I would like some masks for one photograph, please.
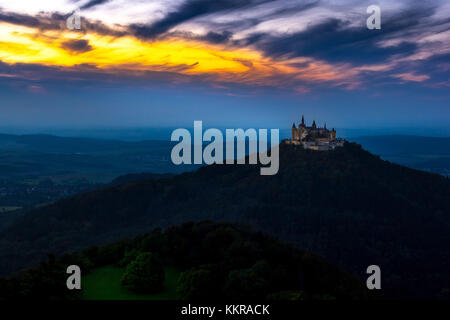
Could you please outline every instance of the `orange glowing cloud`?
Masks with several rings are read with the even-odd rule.
[[[173,38],[146,42],[131,36],[116,37],[109,35],[101,35],[93,32],[83,33],[69,31],[53,30],[44,31],[0,22],[0,61],[10,64],[20,63],[72,68],[81,65],[95,65],[97,72],[125,72],[136,73],[148,71],[173,72],[189,76],[201,75],[214,82],[242,83],[251,85],[288,86],[296,81],[311,82],[331,82],[338,85],[350,85],[356,82],[352,79],[357,76],[357,72],[347,65],[334,65],[308,58],[300,58],[276,61],[251,48],[237,48],[214,45],[191,39]]]

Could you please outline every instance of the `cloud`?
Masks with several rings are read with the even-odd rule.
[[[62,47],[67,50],[73,52],[81,53],[85,52],[90,51],[93,49],[88,40],[81,39],[79,40],[69,40],[62,43]]]
[[[35,16],[30,15],[11,12],[4,12],[0,7],[0,22],[4,22],[12,24],[19,25],[27,27],[36,28],[43,30],[54,30],[61,29],[62,23],[66,23],[65,22],[66,17],[62,15],[56,13],[48,14],[43,13]]]
[[[48,13],[43,12],[33,16],[26,14],[20,14],[12,12],[5,12],[0,9],[0,22],[4,22],[17,25],[33,28],[44,31],[49,30],[67,31],[66,20],[72,14],[64,14],[56,12]],[[117,37],[121,37],[130,34],[126,27],[118,26],[114,26],[114,28],[105,24],[100,21],[94,21],[83,17],[81,25],[81,30],[77,30],[77,32],[84,33],[93,32],[102,35]]]
[[[211,43],[221,43],[226,42],[231,38],[233,34],[231,32],[227,31],[220,33],[210,31],[204,36],[200,39]]]
[[[426,69],[431,70],[429,69],[434,67],[434,68],[436,72],[446,72],[450,71],[450,50],[449,52],[441,54],[434,55],[430,57],[425,61],[426,63]]]
[[[382,30],[368,30],[365,26],[365,5],[355,6],[353,1],[342,2],[339,6],[324,1],[268,0],[178,0],[176,8],[166,2],[155,0],[152,6],[135,7],[129,13],[130,20],[124,25],[107,24],[109,16],[121,10],[126,1],[118,1],[112,5],[85,12],[86,18],[82,16],[82,29],[75,34],[67,31],[66,20],[70,13],[40,12],[33,16],[23,13],[28,11],[7,12],[0,9],[0,22],[24,26],[34,29],[23,32],[10,31],[10,46],[3,46],[3,60],[9,63],[23,62],[65,66],[82,65],[98,66],[89,73],[120,73],[146,77],[151,72],[152,76],[179,73],[183,81],[203,79],[212,82],[299,88],[311,88],[318,84],[354,88],[362,84],[420,82],[447,82],[449,73],[448,53],[450,48],[448,28],[450,21],[445,14],[447,8],[437,7],[437,2],[431,5],[415,3],[407,6],[403,2],[382,11]],[[84,5],[80,7],[86,9],[104,4],[109,0],[73,1]],[[150,10],[149,17],[153,23],[137,24],[146,13]],[[131,6],[142,2],[129,0]],[[70,68],[65,68],[64,73],[75,72]],[[14,26],[5,26],[5,30],[14,30]],[[34,46],[22,44],[33,40]],[[134,11],[138,12],[139,19],[135,20]],[[55,55],[46,55],[55,49]],[[87,56],[79,53],[90,52]]]
[[[394,56],[404,56],[413,54],[419,45],[411,41],[402,40],[402,34],[410,29],[419,25],[426,19],[433,15],[435,7],[426,8],[415,8],[391,16],[385,19],[380,30],[369,30],[363,26],[354,26],[353,22],[334,18],[329,18],[309,27],[302,31],[290,34],[280,35],[273,35],[261,33],[256,33],[241,41],[237,44],[254,45],[261,50],[268,56],[276,58],[290,58],[306,56],[333,62],[347,62],[357,65],[369,63],[378,63]],[[389,45],[382,42],[396,38],[395,43]]]
[[[1,11],[0,12],[0,21],[13,24],[26,26],[29,27],[38,27],[40,26],[40,22],[37,18],[27,15],[23,14],[13,13],[12,12],[8,13]]]
[[[150,25],[133,25],[131,26],[136,36],[143,38],[153,38],[165,33],[174,27],[182,23],[198,17],[214,13],[242,8],[275,0],[222,0],[218,1],[204,0],[188,0],[181,5],[178,10],[170,12],[162,19]]]
[[[177,70],[161,66],[161,71],[139,70],[131,70],[118,66],[112,69],[99,69],[96,65],[88,64],[80,64],[69,67],[57,66],[46,66],[39,64],[22,63],[8,64],[0,61],[0,85],[11,86],[15,86],[19,84],[27,89],[33,86],[40,86],[43,84],[55,84],[69,87],[75,83],[80,86],[103,85],[112,83],[133,85],[134,84],[157,84],[179,82],[189,82],[196,76],[192,76],[183,75],[177,72],[183,67],[179,65]],[[202,80],[202,76],[198,76],[198,81]],[[187,69],[191,66],[184,66]],[[113,76],[120,75],[120,77]]]
[[[420,82],[422,82],[429,79],[430,77],[427,75],[417,75],[413,73],[409,72],[409,73],[396,74],[392,75],[393,77],[401,79],[405,81]]]
[[[46,92],[44,88],[42,86],[38,85],[29,85],[28,87],[28,91],[32,93],[39,94],[41,94]]]
[[[110,1],[111,0],[91,0],[85,4],[79,8],[82,9],[88,9],[93,7],[96,6],[103,4]]]

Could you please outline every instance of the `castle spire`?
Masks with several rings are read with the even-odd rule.
[[[324,129],[326,129],[326,121],[324,124]]]
[[[316,128],[316,124],[314,119],[313,121],[312,126],[312,128]]]
[[[295,123],[294,121],[292,128],[296,128]]]
[[[303,114],[302,116],[302,120],[301,124],[304,125],[305,125],[304,116]]]

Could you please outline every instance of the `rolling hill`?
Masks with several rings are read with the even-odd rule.
[[[384,161],[353,143],[348,143],[332,152],[316,152],[282,144],[280,148],[280,170],[276,176],[260,176],[257,165],[213,165],[172,177],[131,182],[82,194],[30,212],[0,233],[0,273],[7,274],[37,263],[49,253],[60,254],[132,236],[158,226],[167,227],[189,221],[215,220],[244,223],[256,230],[266,232],[301,248],[318,254],[344,270],[364,279],[367,266],[377,263],[381,268],[384,293],[389,297],[448,298],[450,283],[448,268],[450,264],[450,181],[444,177],[404,167]]]
[[[430,137],[406,135],[380,135],[378,136],[368,136],[354,137],[351,140],[364,146],[364,148],[373,153],[379,155],[386,160],[417,169],[440,174],[445,176],[450,177],[450,138],[446,137]]]
[[[140,172],[167,173],[165,172],[181,173],[181,169],[170,162],[170,151],[174,143],[167,141],[152,140],[135,142],[129,141],[60,137],[49,135],[14,135],[0,134],[0,178],[13,182],[34,181],[40,181],[44,179],[50,179],[57,183],[73,183],[80,180],[98,183],[107,183],[121,175]],[[186,167],[182,170],[194,170],[194,165],[190,168]]]

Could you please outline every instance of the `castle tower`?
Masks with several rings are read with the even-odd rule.
[[[336,131],[334,127],[330,132],[329,134],[331,142],[332,141],[336,140]]]
[[[328,129],[326,127],[326,121],[324,124],[324,129]]]
[[[316,129],[316,125],[315,120],[313,120],[312,127],[314,129]]]
[[[295,123],[294,121],[292,128],[292,140],[297,140],[298,138],[298,134],[295,124]]]
[[[302,118],[301,125],[304,126],[305,126],[304,114],[303,116],[302,114]]]

